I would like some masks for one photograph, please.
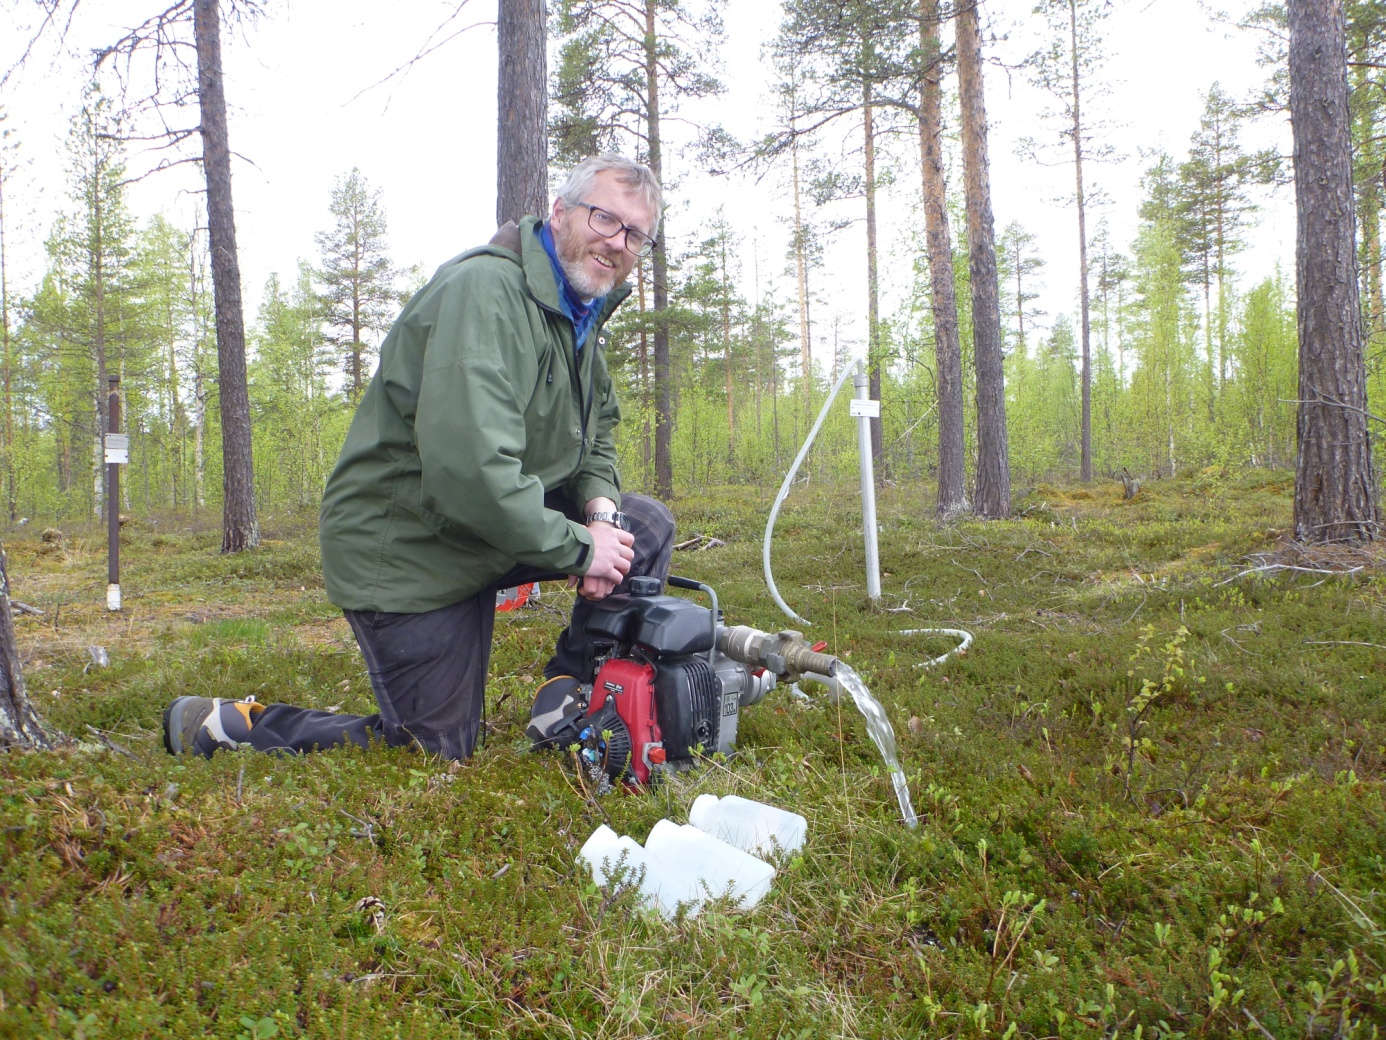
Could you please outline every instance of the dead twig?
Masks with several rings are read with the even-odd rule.
[[[11,605],[12,609],[20,613],[33,616],[43,616],[45,612],[41,609],[32,606],[20,601],[15,600],[11,600]]]
[[[1360,641],[1336,640],[1305,640],[1304,645],[1337,645],[1360,646],[1371,648],[1386,649],[1386,645]]]
[[[1353,575],[1365,569],[1361,565],[1347,569],[1335,569],[1313,568],[1287,564],[1267,564],[1244,570],[1223,581],[1215,583],[1214,587],[1219,587],[1230,583],[1248,575],[1261,575],[1283,570],[1307,573],[1330,575]]]
[[[694,536],[674,545],[673,549],[677,551],[684,551],[688,550],[701,551],[720,546],[725,546],[726,542],[717,538],[696,533]]]
[[[105,733],[93,726],[87,724],[85,729],[91,734],[103,745],[109,749],[125,756],[135,761],[139,761],[138,757],[128,749],[112,741]]]

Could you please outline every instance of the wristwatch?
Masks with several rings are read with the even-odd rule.
[[[595,522],[604,522],[609,523],[622,530],[629,531],[629,525],[627,515],[619,511],[602,510],[587,514],[585,523],[589,525]]]

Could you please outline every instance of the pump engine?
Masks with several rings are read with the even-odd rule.
[[[698,582],[671,576],[668,584],[712,595],[710,610],[688,599],[663,594],[658,578],[631,577],[626,593],[614,594],[594,605],[585,629],[598,648],[592,682],[566,677],[549,681],[538,691],[527,733],[536,748],[577,746],[586,763],[603,771],[609,780],[635,786],[647,784],[655,773],[692,768],[701,754],[730,753],[735,745],[740,710],[760,701],[780,680],[791,681],[804,674],[834,675],[838,661],[791,630],[773,634],[744,626],[724,627],[712,588]]]

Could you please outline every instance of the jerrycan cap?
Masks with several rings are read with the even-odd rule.
[[[659,578],[652,576],[635,576],[627,579],[627,586],[629,594],[637,596],[656,596],[662,592],[663,583]]]

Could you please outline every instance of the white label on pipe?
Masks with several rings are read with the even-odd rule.
[[[107,593],[107,607],[108,611],[121,611],[121,586],[118,584],[108,584]]]
[[[105,437],[104,444],[105,464],[128,464],[129,434],[107,433]]]
[[[854,398],[849,400],[849,416],[856,417],[880,418],[880,400],[858,399]]]

